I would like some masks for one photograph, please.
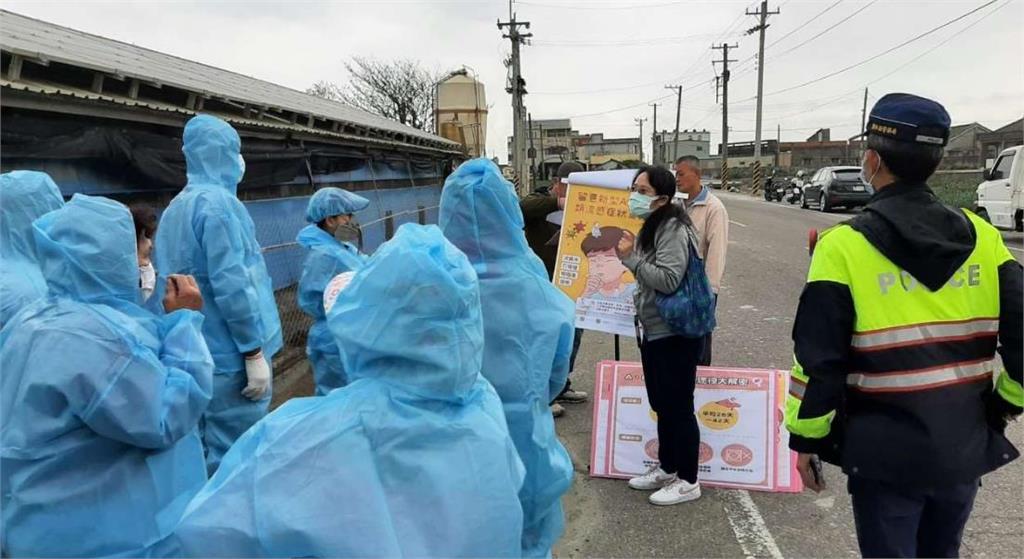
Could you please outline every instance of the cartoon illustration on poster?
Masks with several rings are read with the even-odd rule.
[[[699,474],[727,480],[731,483],[758,486],[770,485],[776,465],[773,450],[775,430],[775,371],[761,370],[749,370],[741,372],[727,369],[701,368],[698,373],[695,401],[696,414],[701,431],[701,440],[711,448],[713,457],[698,466]]]
[[[616,188],[570,184],[562,225],[554,281],[555,285],[576,302],[576,326],[580,328],[630,336],[635,334],[633,296],[636,289],[635,278],[617,257],[616,246],[626,231],[637,233],[643,222],[628,214],[628,186]]]

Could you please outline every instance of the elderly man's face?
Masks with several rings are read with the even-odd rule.
[[[699,171],[691,163],[685,162],[681,162],[676,165],[676,182],[677,190],[692,196],[699,194],[701,187],[701,176]]]

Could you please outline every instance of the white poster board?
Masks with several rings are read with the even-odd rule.
[[[635,277],[621,262],[616,253],[617,242],[626,232],[636,235],[643,222],[628,213],[629,188],[637,171],[627,170],[570,173],[564,213],[561,219],[561,227],[553,283],[576,303],[575,327],[579,328],[627,336],[635,335],[634,317],[635,313],[633,298],[636,288]]]
[[[766,491],[793,492],[803,490],[795,473],[796,457],[788,448],[788,440],[781,422],[787,374],[776,370],[702,367],[698,369],[695,397],[695,412],[701,432],[698,469],[701,482],[708,485]],[[656,414],[651,410],[645,388],[642,368],[639,363],[605,361],[598,364],[590,474],[596,477],[628,478],[643,473],[652,465],[657,463],[658,449]]]

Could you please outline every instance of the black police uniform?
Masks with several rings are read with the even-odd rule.
[[[980,477],[1019,456],[1003,433],[1006,415],[1019,414],[1022,367],[1022,274],[1020,264],[1010,258],[998,266],[998,281],[999,301],[998,335],[990,331],[936,338],[935,332],[963,327],[956,323],[931,323],[855,333],[856,305],[850,285],[834,281],[809,281],[803,292],[793,331],[797,361],[804,372],[792,375],[799,402],[796,418],[787,418],[794,451],[817,454],[840,465],[848,475],[861,554],[867,557],[950,557],[958,555],[962,533],[980,483]],[[942,205],[925,183],[898,181],[877,192],[862,214],[842,225],[862,236],[860,240],[846,232],[837,238],[868,244],[906,275],[903,280],[934,293],[942,288],[980,245],[979,232],[964,212]],[[867,133],[902,142],[941,146],[948,140],[950,120],[944,108],[934,101],[906,94],[889,94],[873,107]],[[964,378],[972,362],[994,358],[997,337],[1005,371],[1001,380],[1014,403],[992,387],[988,370],[979,370],[975,378]],[[834,413],[830,430],[823,438],[800,433],[799,421],[818,422]],[[954,377],[943,383],[925,384],[938,370]],[[858,279],[879,270],[849,269]],[[1002,243],[994,230],[985,232],[989,243]],[[994,316],[978,318],[992,324]],[[865,311],[885,312],[873,306]]]

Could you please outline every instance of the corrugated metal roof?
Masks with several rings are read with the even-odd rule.
[[[26,81],[14,82],[0,78],[0,87],[52,96],[61,96],[94,101],[102,101],[127,106],[190,115],[194,115],[199,113],[175,105],[129,98],[115,95],[99,94],[78,88],[35,83]],[[216,114],[221,118],[230,123],[237,125],[303,133],[341,140],[353,140],[360,143],[394,148],[406,144],[396,141],[359,136],[315,128],[306,127],[299,124],[290,124],[267,120],[247,119],[234,115]],[[437,148],[425,148],[418,148],[437,151]],[[450,153],[458,153],[453,148]]]
[[[8,52],[46,61],[53,61],[115,75],[157,83],[212,97],[222,97],[260,107],[264,106],[311,115],[319,118],[357,125],[410,136],[457,147],[455,142],[346,105],[251,77],[129,44],[41,21],[0,9],[3,31],[0,35],[0,48]]]

